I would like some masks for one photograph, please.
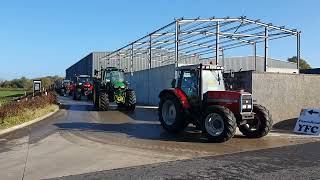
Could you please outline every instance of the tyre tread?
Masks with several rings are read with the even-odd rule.
[[[255,109],[262,114],[262,116],[265,120],[263,125],[262,128],[256,131],[251,131],[247,130],[247,128],[243,126],[245,125],[239,127],[240,132],[244,135],[249,138],[260,138],[267,135],[271,130],[272,128],[273,122],[272,117],[268,110],[263,106],[259,104],[255,104],[254,107],[254,111]]]

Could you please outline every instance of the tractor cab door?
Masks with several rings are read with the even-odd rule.
[[[178,83],[178,87],[186,94],[190,105],[193,106],[194,106],[198,105],[200,101],[199,92],[199,71],[195,69],[190,69],[192,70],[181,70],[179,73]]]
[[[209,91],[225,91],[225,87],[223,77],[222,70],[203,70],[202,73],[202,79],[201,77],[202,83],[201,81],[202,87],[202,91],[201,96],[202,96]]]

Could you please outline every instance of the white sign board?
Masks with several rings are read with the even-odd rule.
[[[41,80],[33,80],[33,90],[34,94],[36,92],[41,92],[41,87],[42,89],[41,84],[42,84]]]
[[[300,133],[304,134],[315,135],[319,136],[320,134],[320,109],[303,109],[296,123],[294,130],[295,133]]]

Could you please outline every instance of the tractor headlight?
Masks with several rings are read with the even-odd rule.
[[[121,86],[120,88],[125,88],[125,86]]]
[[[252,110],[252,95],[250,94],[244,94],[241,96],[241,100],[240,100],[242,104],[241,107],[241,112],[251,112]]]

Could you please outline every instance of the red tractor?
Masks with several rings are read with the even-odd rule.
[[[160,100],[159,109],[159,119],[163,127],[166,131],[175,133],[182,131],[191,123],[200,128],[210,142],[223,142],[232,138],[236,131],[237,126],[242,134],[250,138],[259,138],[268,134],[272,127],[272,120],[268,110],[264,107],[257,104],[253,104],[252,95],[249,93],[241,91],[226,91],[222,72],[223,68],[219,66],[198,64],[196,65],[182,66],[177,68],[177,80],[173,80],[172,84],[173,88],[163,90],[159,96]]]
[[[76,100],[81,100],[81,96],[86,96],[90,101],[92,98],[93,84],[90,76],[86,75],[79,75],[75,77],[76,80],[72,87],[73,91],[73,99]]]

